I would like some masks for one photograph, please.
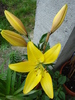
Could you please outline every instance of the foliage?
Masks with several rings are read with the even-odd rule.
[[[10,63],[16,63],[22,61],[21,53],[20,53],[17,51],[12,51],[12,53],[11,51],[9,55],[10,59]]]
[[[18,83],[17,82],[16,80],[17,78],[16,72],[12,72],[8,67],[7,71],[7,75],[6,80],[4,80],[0,79],[0,99],[3,100],[14,100],[12,99],[17,100],[23,100],[22,97],[23,99],[23,95],[22,90],[24,86],[24,81],[22,84],[21,81],[20,75],[18,78],[20,79]],[[15,95],[16,90],[17,92]],[[19,84],[18,86],[16,85]]]
[[[60,75],[59,71],[57,71],[54,73],[53,80],[54,92],[55,98],[54,96],[54,100],[57,100],[57,98],[60,100],[65,100],[65,92],[63,88],[63,85],[66,81],[66,76],[64,76]]]
[[[22,75],[19,74],[18,76],[17,73],[12,71],[8,68],[4,71],[4,65],[6,61],[4,61],[4,62],[0,67],[1,70],[0,75],[0,99],[3,100],[14,100],[12,99],[17,100],[23,100],[23,95],[22,90],[24,86],[25,80],[24,82],[25,78],[22,83],[21,81],[22,79],[21,75],[22,77]],[[10,60],[11,63],[13,60],[13,63],[17,62],[21,60],[20,58],[18,60],[18,57],[21,57],[18,55],[19,53],[14,51],[9,54]]]
[[[4,66],[6,62],[5,59],[4,61],[0,66],[0,79],[5,80],[7,75],[7,70],[4,71]]]
[[[42,52],[43,50],[43,46],[46,45],[45,53],[49,48],[50,50],[50,46],[48,42],[47,44],[45,41],[47,36],[47,33],[46,33],[43,35],[42,36],[39,41],[38,47]]]

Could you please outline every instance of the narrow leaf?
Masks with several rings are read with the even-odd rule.
[[[0,98],[2,96],[3,97],[6,95],[2,93],[0,93]]]
[[[12,77],[11,88],[11,93],[13,94],[15,88],[15,84],[16,72],[14,70]]]
[[[7,72],[7,77],[6,90],[6,94],[9,94],[10,92],[11,79],[11,74],[12,74],[10,69],[8,67]]]
[[[24,80],[19,89],[15,91],[13,95],[15,95],[19,93],[23,90],[25,82],[25,80]]]
[[[47,33],[43,35],[42,36],[39,42],[41,42],[39,43],[45,42],[47,34]]]
[[[18,89],[18,90],[14,92],[14,95],[16,95],[22,91],[24,87],[24,86]]]

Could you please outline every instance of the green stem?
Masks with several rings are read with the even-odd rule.
[[[49,38],[52,33],[50,32],[48,32],[45,42],[43,49],[43,53],[45,52],[47,41],[48,43]]]

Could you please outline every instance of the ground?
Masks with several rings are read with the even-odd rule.
[[[7,6],[3,4],[0,2],[0,16],[3,16],[4,14],[4,10],[7,9]]]

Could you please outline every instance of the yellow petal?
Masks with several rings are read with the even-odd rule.
[[[9,65],[9,68],[15,71],[20,72],[28,72],[35,68],[36,65],[31,62],[27,61],[23,62],[12,64]]]
[[[61,44],[59,43],[57,44],[47,51],[44,55],[44,64],[49,64],[54,62],[57,58],[60,52],[61,46]]]
[[[41,72],[42,74],[42,70],[38,68],[33,70],[28,74],[28,75],[26,79],[24,88],[23,93],[26,94],[29,92],[40,82],[42,76]]]
[[[15,32],[7,30],[2,30],[1,34],[3,38],[4,38],[11,44],[15,46],[17,46],[26,47],[27,45],[26,41],[18,34],[15,33]]]
[[[36,47],[34,45],[32,42],[28,42],[27,47],[28,59],[28,60],[33,61],[37,63],[38,62],[43,62],[44,60],[44,56],[42,52]]]
[[[68,8],[67,4],[65,4],[56,15],[54,18],[51,30],[52,33],[59,28],[62,23],[63,22],[67,12],[67,8]]]
[[[27,33],[24,26],[21,21],[20,19],[19,19],[11,13],[9,11],[5,10],[4,12],[6,17],[9,22],[14,28],[16,30],[22,34],[27,35]]]
[[[43,89],[48,96],[49,98],[53,99],[53,88],[51,76],[49,74],[46,70],[44,70],[42,78],[40,82]]]

